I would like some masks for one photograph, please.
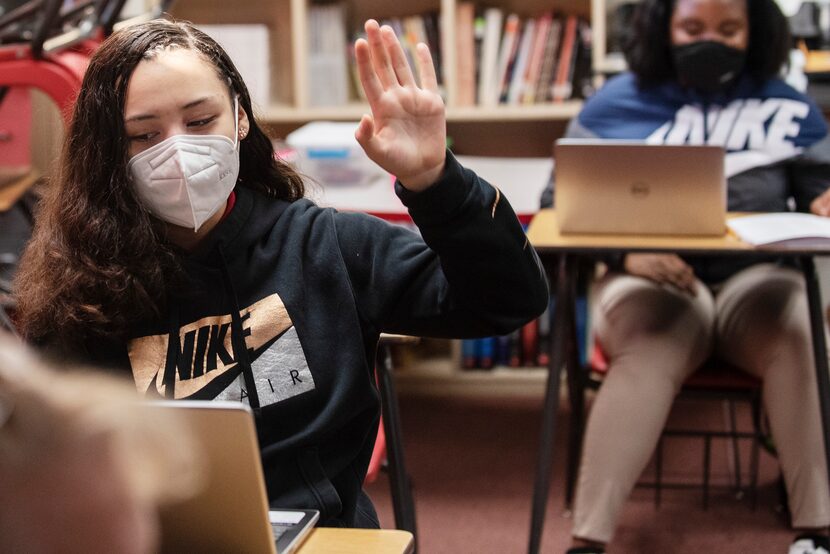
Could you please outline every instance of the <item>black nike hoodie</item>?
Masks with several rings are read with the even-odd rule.
[[[172,298],[169,317],[137,326],[126,347],[133,378],[141,392],[176,398],[242,400],[254,408],[269,499],[273,507],[320,509],[322,526],[378,527],[377,516],[362,487],[377,432],[380,410],[373,369],[379,333],[388,332],[430,337],[474,337],[507,333],[542,313],[548,303],[548,290],[542,267],[510,205],[498,190],[464,168],[448,153],[445,172],[437,183],[422,193],[412,193],[396,183],[396,191],[419,229],[420,234],[364,214],[336,212],[303,199],[291,203],[270,199],[245,187],[237,187],[234,209],[183,263],[188,277],[187,291]]]

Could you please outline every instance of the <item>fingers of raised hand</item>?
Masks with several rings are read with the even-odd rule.
[[[370,50],[370,46],[366,40],[361,38],[356,41],[355,46],[355,53],[360,81],[369,102],[372,103],[379,99],[383,92],[383,88],[373,67]]]
[[[381,35],[389,56],[398,83],[402,86],[415,86],[415,82],[413,74],[405,54],[403,48],[391,27],[384,25],[381,29]]]
[[[362,117],[357,129],[356,128],[355,137],[358,142],[364,149],[368,149],[371,147],[371,143],[374,136],[374,122],[372,116],[365,113]]]
[[[423,89],[438,93],[438,87],[436,73],[431,54],[427,45],[420,42],[417,46],[417,54],[419,59],[420,73],[420,81]]]
[[[391,60],[382,36],[381,29],[375,20],[368,20],[364,26],[371,56],[371,62],[375,73],[384,89],[396,85],[398,81],[393,68]]]

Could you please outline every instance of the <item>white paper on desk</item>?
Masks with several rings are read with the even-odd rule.
[[[767,213],[740,217],[728,220],[727,224],[743,241],[755,245],[763,245],[798,239],[830,239],[830,218],[804,213]]]
[[[539,209],[540,195],[549,182],[553,168],[553,161],[551,157],[538,158],[486,157],[458,155],[457,159],[462,165],[472,170],[492,185],[500,189],[518,215],[526,215],[535,214]]]

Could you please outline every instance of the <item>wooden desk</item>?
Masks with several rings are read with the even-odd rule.
[[[413,535],[407,531],[397,530],[377,530],[330,528],[315,528],[298,550],[298,554],[409,554],[414,552],[414,542]]]
[[[797,260],[805,279],[810,319],[826,456],[830,473],[830,379],[824,330],[825,326],[818,281],[813,256],[830,254],[830,246],[827,242],[793,246],[777,245],[753,248],[730,233],[720,237],[658,237],[615,235],[560,234],[554,210],[542,210],[533,219],[527,233],[530,241],[545,263],[549,275],[556,286],[556,302],[552,320],[551,352],[545,402],[543,410],[541,441],[537,464],[530,532],[529,551],[534,554],[539,551],[550,484],[555,427],[559,396],[560,372],[563,368],[575,369],[578,363],[575,340],[575,314],[574,310],[575,282],[574,259],[581,255],[639,252],[672,252],[689,255],[759,256],[772,254]],[[728,217],[740,217],[740,213]]]

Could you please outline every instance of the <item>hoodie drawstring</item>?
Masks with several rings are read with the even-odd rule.
[[[228,266],[220,243],[216,248],[220,262],[224,285],[230,294],[233,305],[231,307],[231,339],[234,359],[241,368],[250,405],[255,416],[259,417],[261,408],[248,350],[243,337],[242,319],[237,295],[230,277]],[[179,355],[181,346],[180,335],[180,305],[173,301],[170,311],[168,337],[168,343],[163,380],[166,398],[175,398],[175,389],[177,370],[177,359]]]
[[[168,343],[163,381],[165,392],[165,397],[169,399],[175,398],[175,387],[177,370],[176,363],[180,350],[180,331],[179,327],[180,309],[178,302],[172,302],[168,324]]]
[[[250,405],[255,415],[259,416],[261,408],[248,350],[244,340],[239,302],[229,271],[227,262],[220,244],[216,248],[221,264],[222,274],[226,289],[230,292],[233,305],[231,310],[232,324],[232,345],[236,362],[241,365]]]

